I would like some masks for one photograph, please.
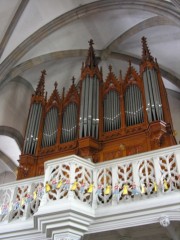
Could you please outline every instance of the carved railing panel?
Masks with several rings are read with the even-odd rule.
[[[65,163],[63,164],[57,165],[51,168],[50,175],[47,182],[46,181],[45,189],[47,196],[48,200],[56,200],[61,199],[67,197],[70,186],[70,165]]]
[[[180,189],[179,180],[180,182],[179,175],[177,168],[177,160],[174,153],[171,154],[165,155],[160,157],[159,160],[159,162],[161,170],[161,183],[165,189],[164,190],[164,191],[169,190]]]
[[[22,186],[17,187],[15,196],[14,197],[11,213],[10,211],[10,220],[13,220],[18,219],[24,217],[25,217],[25,207],[26,209],[25,200],[27,195],[30,191],[30,186],[26,185]]]
[[[7,216],[8,216],[9,209],[11,206],[11,199],[14,192],[12,189],[0,189],[0,204],[1,208],[0,211],[1,209],[0,221],[2,221],[7,220]]]
[[[148,160],[143,160],[139,162],[139,175],[140,183],[139,185],[141,194],[143,195],[144,194],[148,195],[153,193],[153,188],[155,181],[155,175],[153,159],[146,159]]]
[[[131,187],[133,183],[133,177],[132,168],[132,164],[130,163],[126,163],[124,164],[118,165],[118,170],[117,168],[118,174],[118,178],[119,194],[119,200],[128,199],[131,195]]]
[[[109,203],[112,201],[112,169],[110,167],[98,169],[97,178],[97,189],[94,190],[96,191],[97,203],[99,205]]]
[[[93,175],[92,170],[86,167],[80,165],[76,165],[75,170],[75,178],[78,183],[77,188],[75,190],[75,196],[83,202],[90,204],[92,200],[92,194],[89,192],[88,191],[89,187],[92,182],[92,177]]]

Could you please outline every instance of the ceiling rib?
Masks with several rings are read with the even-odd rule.
[[[21,16],[29,1],[30,0],[21,0],[21,3],[20,3],[18,8],[11,21],[8,27],[0,44],[0,59],[8,42],[18,22]]]
[[[11,70],[11,71],[8,75],[7,82],[18,76],[23,74],[23,72],[41,64],[51,61],[62,59],[76,57],[85,57],[87,54],[87,50],[83,49],[78,49],[76,50],[69,50],[61,51],[50,53],[36,57],[26,61],[26,62],[22,63]],[[129,62],[130,59],[132,63],[139,65],[141,60],[141,58],[128,54],[126,54],[118,52],[112,52],[108,54],[107,55],[107,51],[101,50],[96,50],[96,55],[101,57],[101,60],[103,60],[103,56],[106,54],[106,59],[110,58],[123,60]],[[168,70],[166,69],[162,66],[160,66],[161,73],[163,77],[170,81],[172,83],[177,87],[180,88],[180,80],[175,74],[171,73],[169,69]]]
[[[16,173],[17,167],[13,162],[14,161],[1,151],[0,152],[0,160],[4,162],[3,163],[9,167],[12,172]]]
[[[174,20],[175,23],[180,24],[180,20],[179,13],[173,5],[166,2],[159,2],[158,0],[154,0],[152,3],[147,0],[136,0],[138,1],[130,0],[125,0],[127,1],[121,0],[118,1],[114,0],[105,0],[103,1],[99,1],[88,4],[83,5],[72,10],[62,15],[51,21],[45,25],[35,32],[20,44],[2,63],[0,67],[0,77],[1,87],[6,81],[6,76],[11,68],[31,49],[38,43],[43,39],[51,34],[58,29],[76,20],[88,15],[100,12],[102,12],[119,8],[120,9],[140,9],[145,11],[149,11],[154,13],[163,15]]]
[[[143,21],[137,24],[131,28],[129,29],[121,35],[119,36],[107,46],[106,51],[110,53],[111,51],[112,50],[116,48],[116,46],[120,44],[131,37],[140,32],[148,28],[155,27],[153,26],[167,25],[171,25],[175,26],[176,24],[170,19],[166,18],[163,16],[157,16],[150,18]]]

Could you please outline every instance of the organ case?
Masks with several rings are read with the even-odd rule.
[[[173,135],[173,127],[165,88],[161,76],[157,60],[152,57],[146,42],[146,38],[142,37],[142,56],[139,74],[130,63],[124,80],[121,75],[117,78],[112,70],[112,65],[109,66],[109,73],[105,81],[103,81],[102,73],[102,69],[98,67],[97,59],[95,56],[92,39],[89,43],[89,48],[86,60],[82,65],[80,81],[76,84],[73,76],[71,87],[66,94],[64,87],[61,97],[57,89],[57,83],[55,83],[55,89],[48,100],[45,91],[45,79],[46,71],[42,71],[41,76],[36,91],[32,97],[26,129],[23,149],[20,158],[20,164],[17,178],[20,179],[41,175],[44,173],[44,162],[54,158],[75,154],[85,158],[90,158],[94,162],[100,162],[170,146],[177,143]]]

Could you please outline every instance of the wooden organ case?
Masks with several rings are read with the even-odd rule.
[[[72,85],[66,94],[64,89],[61,97],[57,89],[57,83],[55,83],[55,89],[48,100],[44,92],[45,84],[45,69],[42,73],[36,91],[32,96],[22,153],[20,157],[20,165],[18,169],[18,179],[36,176],[44,174],[44,162],[55,158],[75,154],[85,158],[91,158],[93,162],[100,162],[169,146],[176,144],[176,141],[173,135],[173,127],[166,92],[157,62],[151,55],[145,37],[142,38],[142,59],[140,65],[140,71],[139,75],[130,63],[124,80],[120,74],[119,79],[117,79],[112,70],[112,66],[109,66],[109,73],[104,83],[102,76],[102,69],[99,69],[96,59],[93,47],[93,41],[90,39],[88,55],[86,61],[82,65],[81,78],[76,86],[73,77]]]

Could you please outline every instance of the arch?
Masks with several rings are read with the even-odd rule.
[[[127,39],[131,37],[141,31],[145,29],[153,27],[159,25],[157,26],[164,25],[177,25],[170,19],[165,18],[167,17],[161,16],[157,16],[150,18],[143,21],[137,24],[125,32],[121,35],[119,36],[107,46],[106,51],[110,52],[116,45],[121,43],[125,41]]]
[[[122,9],[140,9],[145,11],[149,11],[157,14],[161,13],[163,15],[167,16],[174,21],[174,23],[179,25],[179,19],[180,21],[179,12],[172,4],[170,4],[167,2],[160,2],[157,0],[150,2],[147,0],[140,0],[136,1],[132,0],[123,1],[123,0],[116,1],[108,0],[99,1],[80,6],[68,12],[63,14],[45,25],[31,35],[26,39],[18,46],[12,52],[2,63],[0,67],[0,81],[2,86],[6,81],[6,76],[9,71],[18,60],[23,56],[32,48],[43,39],[58,29],[66,25],[75,20],[91,14],[105,11],[110,10],[116,9],[119,7]]]
[[[17,130],[14,128],[6,126],[0,126],[0,135],[8,136],[9,137],[13,138],[16,142],[20,149],[21,150],[22,150],[23,144],[23,137],[21,133]]]

